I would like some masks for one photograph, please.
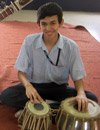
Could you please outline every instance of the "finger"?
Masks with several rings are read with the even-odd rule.
[[[34,103],[34,100],[32,94],[31,95],[30,93],[29,98],[32,103]]]
[[[86,106],[85,111],[88,111],[88,100],[86,100]]]
[[[33,95],[32,94],[32,98],[34,102],[35,103],[40,103],[40,100],[39,102],[37,94]]]
[[[82,102],[82,112],[85,112],[86,108],[86,103],[83,99],[81,102]]]
[[[33,91],[30,95],[30,99],[32,103],[36,103],[37,101],[37,97],[35,93]]]
[[[78,111],[81,111],[81,105],[82,107],[81,101],[82,100],[78,100]]]
[[[37,97],[40,102],[43,102],[44,101],[40,95],[38,94],[37,93]]]
[[[26,95],[29,100],[30,96],[29,95],[26,91]]]
[[[28,99],[30,98],[29,95],[26,94]]]

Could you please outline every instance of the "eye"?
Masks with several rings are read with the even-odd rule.
[[[41,23],[42,26],[46,26],[47,24],[43,22],[44,23]]]
[[[53,22],[52,21],[51,25],[55,25],[57,23]]]

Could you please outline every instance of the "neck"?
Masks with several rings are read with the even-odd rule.
[[[58,34],[53,38],[48,38],[44,36],[43,37],[44,43],[48,50],[49,53],[56,44],[58,40],[59,36],[59,34]]]
[[[43,39],[46,46],[52,46],[52,47],[57,43],[59,36],[59,34],[57,34],[54,38],[50,38],[43,36]]]

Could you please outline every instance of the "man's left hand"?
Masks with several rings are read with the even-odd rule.
[[[76,100],[78,104],[78,111],[86,112],[88,108],[88,100],[85,94],[80,94],[76,96]]]

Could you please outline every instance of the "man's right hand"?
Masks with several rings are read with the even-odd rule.
[[[43,101],[43,100],[40,95],[39,95],[37,91],[32,84],[28,81],[27,76],[24,72],[18,71],[18,75],[19,79],[24,86],[26,90],[26,94],[28,98],[29,98],[31,102],[35,103],[39,103]]]
[[[37,91],[30,82],[26,87],[26,94],[28,98],[29,98],[31,102],[35,103],[39,103],[43,101],[43,100]]]

